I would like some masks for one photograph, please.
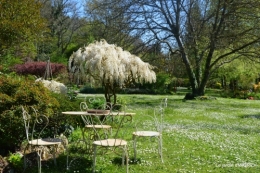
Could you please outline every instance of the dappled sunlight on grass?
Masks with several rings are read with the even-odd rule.
[[[163,139],[164,143],[163,147],[165,162],[164,166],[174,172],[258,172],[260,163],[259,151],[257,149],[260,141],[259,136],[260,128],[260,119],[252,115],[258,115],[260,101],[239,100],[218,98],[215,100],[203,101],[199,100],[185,101],[169,98],[168,108],[165,111],[164,132]],[[138,146],[139,158],[153,159],[153,167],[160,163],[158,158],[154,157],[158,155],[156,151],[156,146],[152,149],[146,151],[147,141]],[[135,117],[140,121],[146,122],[140,117]],[[160,172],[168,172],[163,167]],[[153,153],[152,157],[146,156]],[[170,103],[170,100],[175,101]]]
[[[260,101],[254,100],[245,100],[218,98],[215,100],[195,100],[183,101],[183,96],[179,95],[167,96],[163,95],[149,96],[151,95],[118,95],[118,98],[126,100],[127,106],[127,111],[137,113],[133,117],[133,122],[123,127],[126,132],[124,138],[128,141],[129,161],[129,172],[138,173],[167,173],[171,172],[186,173],[190,172],[202,173],[237,172],[250,173],[260,172],[260,152],[259,147],[260,143],[260,139],[259,135],[260,131]],[[137,145],[137,160],[133,160],[134,153],[133,149],[132,132],[136,129],[135,125],[137,124],[146,129],[153,129],[154,125],[152,121],[146,115],[151,115],[154,107],[160,104],[161,98],[168,97],[168,106],[165,111],[163,126],[163,153],[164,163],[162,163],[158,154],[158,145],[155,138],[138,140]],[[125,167],[120,165],[122,159],[115,155],[104,154],[103,157],[98,157],[97,164],[97,172],[108,173],[118,173],[125,172]],[[66,171],[69,173],[74,171],[83,172],[87,172],[91,170],[91,156],[89,161],[85,160],[79,160],[79,164],[74,170]]]

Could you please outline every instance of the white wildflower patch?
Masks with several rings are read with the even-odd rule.
[[[141,162],[141,166],[152,166],[153,164],[153,162],[148,160],[143,160],[142,158]]]
[[[204,169],[201,172],[209,172],[212,168],[212,167],[220,169],[248,169],[246,168],[254,169],[254,167],[259,167],[258,154],[253,146],[259,143],[259,128],[260,124],[259,117],[259,108],[257,102],[244,101],[243,111],[237,111],[242,109],[233,102],[232,101],[233,107],[222,107],[220,109],[218,104],[208,104],[208,102],[196,108],[197,102],[189,102],[190,106],[174,108],[174,115],[167,115],[177,120],[174,123],[164,122],[164,135],[173,140],[171,143],[177,143],[176,147],[180,148],[174,152],[176,162],[180,163],[184,163],[187,165],[192,164],[192,167],[189,167],[189,172],[195,165],[194,169],[198,171],[198,168]],[[210,109],[213,109],[217,111],[207,111]],[[183,169],[185,170],[186,165],[183,165]],[[246,107],[247,104],[251,106]]]
[[[63,95],[67,94],[67,87],[62,83],[58,82],[54,80],[48,81],[50,80],[45,80],[41,78],[40,78],[35,81],[37,82],[42,82],[44,86],[50,90],[51,91],[56,93],[65,94]]]
[[[190,120],[180,120],[174,125],[166,124],[165,129],[166,135],[172,136],[172,138],[176,141],[185,139],[191,143],[197,144],[199,145],[192,148],[193,149],[184,147],[176,152],[182,155],[188,152],[190,155],[194,155],[193,161],[198,165],[202,166],[206,166],[214,163],[216,167],[253,167],[257,166],[257,162],[248,156],[256,155],[255,150],[250,147],[256,144],[254,143],[258,143],[256,136],[259,135],[255,132],[251,132],[252,126],[247,124],[235,123],[229,124],[227,121],[226,124],[218,124],[213,122],[209,123],[201,122],[197,121],[195,124]],[[204,150],[203,147],[206,147],[209,151],[207,157],[209,159],[203,159],[196,155],[197,150]],[[210,155],[210,150],[218,151],[217,154]],[[249,135],[245,134],[249,131],[251,134]],[[245,133],[242,132],[245,131]]]

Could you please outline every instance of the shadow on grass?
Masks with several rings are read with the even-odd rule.
[[[133,157],[129,159],[129,164],[133,165],[140,164],[141,163],[141,159],[139,158],[134,159]]]
[[[70,160],[69,165],[69,169],[67,169],[67,156],[63,154],[61,154],[56,158],[57,164],[55,167],[53,160],[54,159],[44,160],[41,162],[42,166],[42,173],[74,173],[78,172],[91,173],[92,171],[92,160],[87,159],[89,158],[80,157],[76,157]],[[21,173],[38,173],[38,169],[37,162],[29,167],[28,167]]]
[[[249,118],[254,119],[260,119],[260,115],[244,115],[242,116],[241,117],[241,118],[245,118],[245,119]]]
[[[91,173],[92,171],[92,160],[91,160],[87,158],[81,157],[76,157],[78,158],[74,158],[70,161],[69,166],[69,171],[68,169],[66,173],[73,173],[78,172]]]
[[[50,173],[54,173],[67,172],[66,169],[66,156],[61,154],[56,159],[57,166],[56,164],[55,166],[53,159],[43,160],[41,162],[41,167],[42,173],[48,172]],[[37,161],[36,159],[32,161],[31,161],[29,165],[27,165],[26,169],[24,169],[22,173],[38,173],[38,168]]]
[[[128,163],[129,165],[133,165],[140,164],[141,163],[141,159],[140,158],[134,159],[132,156],[130,159],[129,157]],[[121,157],[117,157],[113,159],[112,162],[115,166],[116,165],[121,166],[122,164],[122,158]],[[125,165],[126,163],[126,158],[124,163]]]

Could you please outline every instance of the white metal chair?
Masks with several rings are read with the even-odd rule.
[[[137,154],[137,139],[141,137],[146,137],[153,138],[153,137],[158,139],[158,152],[162,162],[163,162],[162,144],[163,140],[162,138],[163,124],[164,109],[167,107],[167,98],[166,98],[162,100],[160,106],[155,108],[154,109],[154,115],[152,116],[149,115],[148,117],[149,117],[154,121],[155,125],[154,124],[155,129],[154,130],[150,130],[144,129],[146,130],[141,130],[137,129],[132,135],[133,135],[133,139],[134,155],[134,160],[136,160]]]
[[[82,102],[80,104],[80,110],[83,111],[87,111],[91,113],[92,114],[101,114],[100,117],[99,116],[100,121],[93,121],[93,120],[90,116],[82,115],[81,116],[82,119],[85,125],[84,133],[83,134],[83,139],[86,130],[92,130],[93,128],[97,130],[96,132],[101,129],[104,129],[107,133],[112,132],[112,128],[111,125],[105,125],[104,122],[106,118],[104,117],[106,115],[110,113],[110,111],[112,111],[110,104],[102,105],[102,109],[98,110],[89,109],[88,105],[87,104],[86,100]],[[94,98],[90,98],[89,101],[90,102],[94,101],[96,99]],[[95,137],[96,134],[95,133],[93,137]],[[103,116],[102,114],[104,114],[104,116]],[[102,124],[102,125],[100,124],[101,122]]]
[[[125,126],[126,121],[129,121],[125,115],[118,116],[112,115],[114,116],[111,116],[111,119],[105,120],[107,124],[109,120],[112,123],[113,133],[106,136],[107,134],[105,128],[101,128],[103,129],[101,131],[97,131],[97,129],[93,128],[94,131],[96,131],[97,137],[95,141],[93,141],[93,165],[92,169],[93,173],[94,173],[96,168],[96,164],[97,152],[101,150],[102,155],[106,152],[110,151],[114,153],[116,153],[122,155],[122,165],[126,164],[126,172],[128,173],[128,156],[127,141],[123,139],[125,130],[121,129],[124,124]],[[94,120],[92,121],[99,121],[100,126],[103,126],[103,124],[99,117],[95,116],[93,116]],[[118,150],[122,151],[118,153]],[[110,118],[110,117],[106,117],[109,118]]]
[[[25,167],[26,169],[28,160],[26,160],[26,152],[29,148],[37,153],[38,172],[41,173],[41,167],[42,155],[45,150],[46,152],[46,147],[49,147],[52,152],[55,166],[56,164],[56,155],[57,149],[60,144],[62,144],[62,140],[58,138],[49,138],[51,137],[45,138],[41,138],[41,136],[48,125],[49,121],[48,117],[44,115],[39,113],[34,107],[28,107],[27,111],[22,105],[22,112],[24,123],[26,134],[28,144],[27,145],[24,150],[24,169]]]
[[[110,107],[103,104],[100,108],[102,109],[89,109],[88,103],[94,102],[95,101],[99,101],[99,98],[92,97],[87,100],[86,97],[80,104],[80,110],[84,112],[88,112],[90,114],[88,115],[81,115],[81,117],[84,123],[84,127],[80,130],[82,130],[82,136],[83,138],[77,141],[74,145],[81,148],[82,152],[81,154],[90,157],[92,157],[93,152],[93,148],[92,144],[95,139],[99,139],[102,134],[103,136],[101,137],[106,138],[110,132],[110,134],[112,133],[112,129],[111,125],[107,125],[103,123],[106,119],[102,116],[107,116],[110,112]],[[83,157],[77,157],[69,161],[70,153],[68,150],[67,155],[67,170],[69,170],[74,161]],[[93,118],[93,116],[98,117],[98,119]],[[101,132],[106,132],[104,133]]]
[[[90,110],[86,101],[80,103],[80,110],[83,111],[89,111],[90,113],[97,114],[109,114],[109,113],[111,110],[112,109],[108,106],[110,105],[103,105],[101,110],[100,111],[98,110]],[[111,126],[109,125],[102,125],[101,127],[101,125],[94,122],[91,122],[91,118],[90,120],[89,116],[83,115],[81,115],[81,117],[85,124],[85,128],[92,129],[94,125],[95,130],[96,129],[98,129],[103,128],[109,130],[111,130]],[[101,120],[105,120],[104,118]],[[92,101],[91,98],[90,101]]]

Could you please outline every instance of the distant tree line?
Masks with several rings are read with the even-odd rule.
[[[259,46],[260,36],[259,31],[260,25],[259,20],[260,2],[253,0],[246,1],[216,0],[177,0],[173,1],[163,0],[154,1],[144,0],[113,0],[99,1],[89,0],[80,5],[78,1],[72,0],[0,0],[0,52],[1,70],[7,70],[11,66],[32,59],[36,61],[46,61],[50,56],[52,62],[67,64],[70,55],[75,51],[96,40],[104,39],[110,44],[115,44],[140,57],[145,61],[157,67],[156,74],[164,73],[169,75],[169,80],[165,80],[164,86],[171,84],[177,86],[182,84],[175,82],[184,79],[188,79],[192,97],[205,94],[205,88],[220,83],[221,88],[249,88],[259,77]]]

